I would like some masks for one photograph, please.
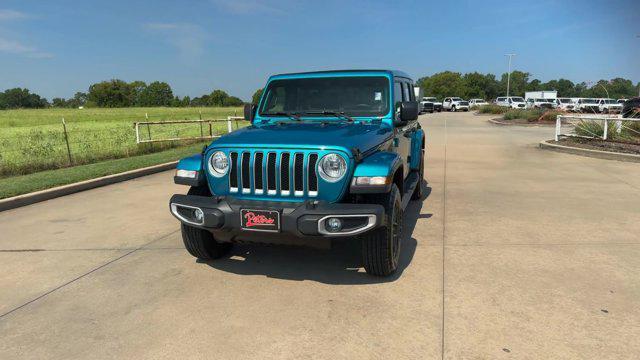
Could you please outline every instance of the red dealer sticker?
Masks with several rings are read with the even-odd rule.
[[[272,210],[265,210],[243,209],[241,211],[241,227],[245,230],[278,232],[280,229],[279,212]]]

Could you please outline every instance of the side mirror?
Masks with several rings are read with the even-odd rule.
[[[244,105],[244,119],[252,123],[254,119],[255,116],[256,106],[252,104],[248,104],[248,103]]]
[[[396,119],[395,126],[404,126],[408,121],[412,121],[418,119],[419,110],[419,106],[418,102],[414,101],[407,101],[400,104],[400,110],[399,119]]]

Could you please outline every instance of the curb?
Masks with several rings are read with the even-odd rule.
[[[548,140],[539,142],[539,148],[558,152],[567,153],[589,157],[611,160],[631,162],[640,162],[640,155],[621,153],[581,148],[550,143],[549,144]]]
[[[48,200],[83,191],[116,183],[172,169],[176,167],[178,160],[170,162],[110,175],[61,186],[16,196],[4,199],[0,199],[0,212]]]
[[[535,127],[548,127],[553,126],[553,124],[537,123],[524,124],[520,123],[514,123],[504,122],[497,119],[488,119],[487,121],[496,125],[505,126],[514,126]]]

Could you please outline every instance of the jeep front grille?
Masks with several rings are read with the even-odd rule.
[[[267,152],[257,151],[252,152],[244,151],[230,151],[229,193],[236,193],[262,195],[262,194],[300,197],[305,196],[314,197],[318,196],[318,179],[317,170],[318,154],[314,153],[292,152],[284,151],[279,153],[266,151]]]

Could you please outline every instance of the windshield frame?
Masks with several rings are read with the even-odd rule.
[[[347,73],[308,73],[277,76],[270,78],[265,87],[256,112],[256,117],[260,119],[279,118],[287,118],[287,115],[274,115],[269,113],[266,108],[270,90],[275,82],[280,83],[284,81],[307,80],[336,79],[369,78],[378,78],[382,79],[386,82],[385,86],[386,95],[383,91],[383,95],[382,102],[386,97],[386,107],[381,111],[377,113],[369,112],[367,114],[357,113],[350,111],[345,112],[339,109],[331,109],[290,111],[286,111],[286,113],[293,114],[304,119],[317,119],[321,120],[332,119],[341,119],[346,115],[352,118],[379,119],[392,117],[393,113],[393,88],[392,90],[393,79],[389,74],[376,72],[349,72]],[[342,115],[338,116],[326,114],[324,115],[317,113],[324,110],[327,112],[335,112]],[[306,114],[307,111],[315,114]]]

